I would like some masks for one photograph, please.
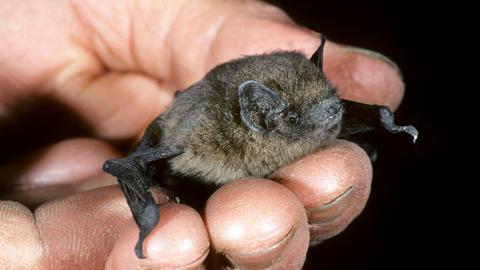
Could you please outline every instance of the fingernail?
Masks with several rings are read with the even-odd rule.
[[[380,53],[357,47],[342,45],[332,42],[328,42],[325,48],[325,72],[327,76],[336,87],[341,97],[346,99],[355,100],[369,104],[373,104],[386,105],[393,110],[397,109],[401,102],[405,90],[405,86],[400,69],[393,61]]]
[[[310,226],[321,226],[330,222],[339,217],[343,213],[351,206],[354,201],[355,190],[353,186],[351,186],[344,192],[340,195],[329,202],[319,206],[318,207],[306,208],[307,214],[309,221]]]
[[[372,173],[371,164],[367,155],[361,148],[350,142],[339,140],[333,144],[287,166],[274,173],[273,178],[294,192],[301,201],[306,209],[310,228],[311,244],[332,237],[344,230],[362,210],[368,198]]]
[[[368,57],[376,58],[377,59],[387,64],[392,68],[396,70],[399,74],[401,77],[401,71],[397,64],[392,60],[386,56],[378,52],[373,51],[365,48],[356,47],[354,46],[342,45],[345,49],[349,50],[352,52],[362,54]]]
[[[354,187],[351,187],[331,202],[312,208],[307,208],[306,210],[309,222],[309,228],[311,235],[310,246],[315,246],[327,239],[334,237],[344,230],[362,210],[366,200],[363,200],[364,196],[359,198],[355,196],[356,191]]]
[[[249,253],[243,253],[232,251],[223,251],[224,255],[229,261],[232,266],[239,269],[265,269],[272,266],[277,264],[276,260],[277,261],[284,253],[291,239],[295,233],[295,229],[292,229],[284,238],[270,247],[260,251]]]

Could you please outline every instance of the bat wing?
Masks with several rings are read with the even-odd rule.
[[[120,186],[125,196],[134,218],[140,230],[138,242],[135,247],[135,252],[138,258],[145,258],[143,252],[143,242],[158,222],[160,213],[152,195],[149,189],[153,182],[151,178],[153,174],[149,165],[150,162],[173,157],[183,153],[179,148],[171,147],[147,147],[145,143],[146,139],[142,139],[141,143],[131,154],[124,158],[116,159],[112,159],[105,162],[103,170],[117,177]]]
[[[414,142],[417,140],[418,132],[415,127],[410,125],[404,126],[396,125],[394,121],[394,115],[387,106],[371,105],[361,103],[342,99],[342,101],[344,108],[343,122],[341,131],[339,135],[340,138],[349,138],[349,136],[359,133],[365,132],[373,129],[380,128],[385,129],[392,133],[406,133],[412,136]]]

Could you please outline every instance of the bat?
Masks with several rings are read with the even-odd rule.
[[[412,126],[399,126],[394,123],[394,115],[386,106],[370,105],[340,99],[335,88],[330,84],[323,71],[323,50],[326,38],[322,35],[320,46],[310,59],[296,51],[279,51],[268,54],[243,57],[217,66],[207,73],[203,79],[178,94],[169,108],[152,122],[135,148],[125,158],[106,160],[103,170],[117,177],[139,230],[139,238],[134,250],[137,258],[145,258],[143,252],[143,242],[158,222],[160,214],[149,188],[155,184],[156,165],[159,161],[167,163],[169,174],[194,178],[204,183],[224,184],[232,180],[244,177],[266,177],[279,168],[328,144],[337,138],[345,138],[377,128],[382,128],[393,133],[403,132],[411,135],[416,140],[419,132]]]

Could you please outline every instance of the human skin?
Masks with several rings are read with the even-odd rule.
[[[215,65],[241,56],[269,52],[281,49],[302,51],[308,58],[320,44],[318,34],[296,25],[282,10],[258,1],[185,0],[169,1],[73,1],[8,1],[0,3],[0,118],[11,117],[16,105],[43,96],[55,98],[76,112],[95,132],[95,139],[72,139],[59,142],[31,155],[27,166],[13,161],[0,169],[6,175],[18,175],[14,182],[24,187],[22,201],[35,200],[39,194],[31,190],[53,191],[42,194],[76,193],[41,205],[32,213],[18,202],[0,201],[0,248],[0,264],[9,269],[88,269],[178,268],[200,269],[208,252],[223,253],[233,264],[241,268],[296,269],[303,264],[310,237],[315,243],[339,233],[361,212],[369,194],[372,169],[367,156],[359,147],[349,142],[341,141],[281,169],[274,175],[278,183],[261,179],[238,180],[221,188],[208,200],[203,217],[188,206],[167,202],[161,191],[155,193],[160,203],[161,220],[145,244],[146,260],[138,260],[132,252],[138,232],[122,194],[117,186],[95,187],[114,183],[115,179],[101,172],[101,163],[109,157],[120,156],[112,142],[138,139],[149,122],[167,107],[177,89],[184,89],[198,80]],[[385,104],[394,109],[400,104],[404,87],[397,68],[377,54],[329,42],[325,46],[325,72],[342,96],[369,103]],[[211,267],[221,261],[212,256]],[[7,194],[12,198],[19,194]]]

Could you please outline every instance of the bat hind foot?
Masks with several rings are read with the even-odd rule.
[[[394,114],[390,110],[388,107],[383,107],[383,105],[380,109],[380,120],[383,127],[387,130],[392,133],[402,133],[400,132],[406,133],[412,136],[413,138],[413,142],[415,143],[418,137],[418,132],[416,128],[415,127],[410,125],[406,126],[399,126],[394,123]]]
[[[139,238],[135,246],[135,253],[137,257],[142,259],[146,257],[143,252],[143,245],[144,241],[148,236],[158,222],[159,218],[159,209],[154,203],[146,205],[142,213],[137,219],[138,224],[140,232],[139,233]]]

